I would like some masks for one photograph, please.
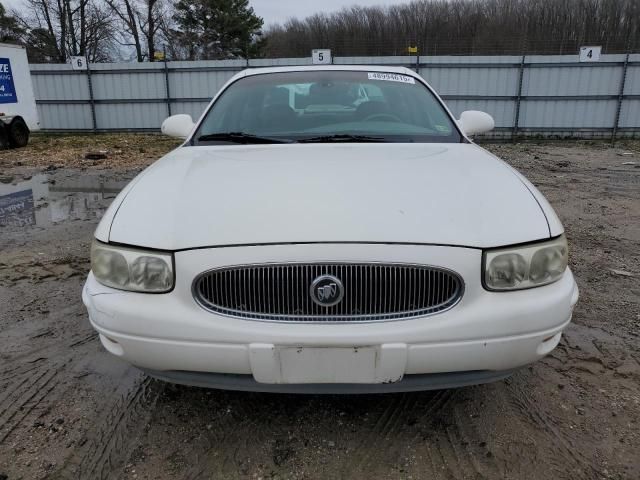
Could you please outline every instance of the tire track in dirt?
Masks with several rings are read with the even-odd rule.
[[[256,400],[264,397],[259,394],[248,394],[248,398],[240,399],[237,392],[230,395],[233,400],[230,407],[235,411],[235,415],[227,415],[226,419],[242,418],[242,428],[237,430],[234,440],[235,447],[230,455],[226,456],[219,473],[222,477],[233,475],[236,479],[246,475],[248,466],[246,464],[247,458],[250,458],[251,452],[263,449],[279,435],[275,426],[281,416],[275,411],[268,417],[269,421],[265,422],[265,410],[272,410],[266,406],[271,405],[271,399],[260,401]],[[209,467],[211,467],[211,459],[208,460]]]
[[[508,383],[509,397],[502,397],[505,410],[522,422],[530,426],[525,431],[541,432],[550,438],[538,445],[537,458],[549,463],[552,470],[549,475],[559,479],[565,478],[571,480],[577,478],[576,472],[581,472],[585,475],[579,478],[601,478],[602,474],[596,464],[580,452],[579,446],[558,427],[558,421],[552,418],[540,407],[539,403],[533,400],[530,393],[526,391],[526,382],[512,381]]]
[[[42,356],[31,361],[26,365],[20,365],[15,368],[9,368],[0,373],[1,391],[5,392],[7,397],[12,391],[7,389],[11,383],[15,383],[19,381],[18,379],[23,378],[27,373],[40,370],[40,365],[37,364],[46,360]],[[4,401],[4,397],[0,399],[0,406]]]
[[[97,332],[93,332],[84,337],[71,343],[68,347],[71,348],[77,347],[83,345],[84,345],[98,339],[99,336]]]
[[[430,470],[422,470],[422,475],[432,478],[458,478],[462,479],[471,478],[477,479],[482,478],[492,479],[501,477],[500,471],[495,460],[487,455],[482,443],[483,434],[475,427],[470,419],[467,409],[469,405],[468,400],[460,398],[460,390],[448,390],[439,392],[438,398],[428,404],[426,409],[419,405],[417,410],[423,412],[419,419],[423,429],[413,436],[409,443],[415,444],[418,452],[424,450],[430,461]]]
[[[24,346],[29,347],[11,355],[0,373],[0,445],[9,446],[4,443],[12,434],[31,437],[34,421],[46,415],[67,399],[73,398],[79,388],[84,392],[89,384],[79,383],[78,379],[95,370],[93,363],[100,348],[96,334],[87,322],[81,322],[78,305],[56,311],[51,335],[40,336]],[[106,478],[113,473],[112,467],[124,462],[129,455],[127,448],[130,443],[128,434],[136,420],[145,418],[148,405],[154,403],[147,384],[133,383],[131,391],[127,390],[131,384],[126,382],[116,388],[121,400],[114,403],[112,392],[104,391],[98,386],[98,391],[92,394],[96,400],[94,418],[98,425],[89,428],[89,435],[99,435],[99,440],[92,442],[95,437],[80,439],[75,448],[56,460],[61,467],[47,473],[47,478],[92,478]],[[71,319],[71,325],[55,321],[57,317]],[[102,443],[104,448],[97,453],[89,448]],[[120,478],[119,470],[115,470],[115,478]],[[136,370],[136,376],[141,378],[142,374]],[[40,410],[34,417],[34,409]],[[10,331],[9,338],[15,334]],[[145,405],[141,410],[140,403]]]
[[[242,418],[246,419],[244,431],[232,455],[235,473],[239,478],[248,474],[249,462],[253,453],[258,450],[277,449],[277,443],[284,432],[290,426],[289,422],[294,416],[288,415],[286,406],[283,413],[282,405],[278,405],[273,396],[266,396],[253,393],[247,398],[241,398],[237,393],[233,395],[234,400],[233,407]],[[284,398],[294,400],[285,404],[297,404],[298,398],[285,396]],[[283,463],[287,462],[290,458],[282,458]]]
[[[487,443],[484,439],[487,432],[481,431],[477,424],[467,411],[467,399],[457,404],[452,409],[451,416],[453,422],[445,427],[447,441],[445,451],[450,453],[453,461],[444,463],[450,466],[458,466],[458,473],[455,478],[473,478],[496,479],[504,476],[493,454],[485,448]],[[490,387],[482,386],[475,390],[482,394]]]
[[[223,450],[230,449],[232,444],[236,443],[234,439],[236,430],[242,427],[235,421],[231,422],[224,418],[216,424],[215,431],[212,438],[210,433],[205,451],[201,453],[194,455],[191,464],[185,471],[183,475],[186,480],[194,480],[202,478],[238,478],[235,468],[229,468],[232,455],[218,456],[218,450],[222,448]],[[231,477],[229,473],[230,469],[234,473]]]
[[[45,400],[49,401],[49,393],[56,388],[60,382],[59,374],[63,371],[69,362],[62,362],[49,364],[47,369],[38,374],[31,375],[29,370],[17,379],[12,387],[5,389],[8,393],[0,402],[0,409],[3,413],[0,417],[0,445],[4,442],[15,429],[28,417],[31,412]]]
[[[87,344],[96,338],[95,333],[76,342],[66,345],[67,340],[62,339],[31,350],[15,357],[8,367],[3,370],[0,376],[3,394],[0,398],[0,438],[0,445],[42,401],[51,405],[58,397],[49,394],[64,380],[64,373],[69,365],[79,360],[76,353],[70,350],[74,347]],[[66,351],[66,355],[59,355],[60,350]],[[56,355],[58,359],[52,360]]]
[[[396,476],[401,474],[389,468],[402,459],[406,459],[407,465],[397,466],[402,471],[416,473],[415,469],[419,469],[418,478],[442,479],[461,478],[483,478],[492,479],[501,477],[500,469],[496,461],[481,445],[482,433],[469,420],[466,401],[456,402],[460,397],[460,390],[440,390],[442,391],[406,394],[410,400],[390,405],[383,413],[374,427],[358,449],[358,463],[344,468],[341,478],[353,478],[365,472],[370,477],[389,475]]]
[[[29,327],[27,331],[21,330],[22,322],[9,323],[3,330],[4,340],[11,350],[16,350],[4,358],[0,378],[0,445],[9,448],[6,442],[10,437],[29,438],[34,420],[50,410],[61,398],[68,384],[70,367],[77,361],[78,352],[71,350],[67,344],[68,340],[55,337],[59,324],[52,322],[55,326],[48,326],[46,322],[34,324],[37,328]],[[59,310],[60,315],[66,318],[74,318],[77,310],[76,306],[68,306]],[[46,320],[56,320],[49,316],[48,310],[35,316],[47,315]],[[12,300],[11,305],[20,305]],[[33,298],[28,304],[35,303]],[[34,418],[34,411],[39,412]],[[23,344],[25,338],[29,339]]]
[[[184,478],[191,480],[203,478],[244,478],[255,465],[251,465],[251,458],[256,456],[256,452],[264,453],[277,442],[290,425],[292,416],[281,410],[281,405],[274,403],[279,398],[285,399],[285,404],[296,404],[296,400],[286,396],[273,396],[256,393],[239,392],[217,392],[213,395],[220,396],[221,415],[216,418],[216,426],[208,437],[208,446],[202,454],[194,456],[194,461],[184,474]],[[223,455],[219,455],[220,450]]]
[[[66,462],[53,478],[103,479],[116,478],[121,478],[121,471],[130,454],[140,432],[147,421],[163,388],[162,384],[145,376],[142,372],[136,372],[132,384],[120,384],[117,389],[118,396],[116,402],[105,404],[103,408],[95,412],[95,418],[101,420],[88,432],[89,436]]]
[[[422,473],[430,478],[441,478],[443,462],[443,458],[440,452],[433,443],[435,439],[434,433],[438,430],[433,428],[432,420],[436,414],[442,415],[446,408],[454,397],[455,391],[449,390],[433,391],[433,397],[428,400],[426,404],[420,406],[422,409],[415,419],[416,423],[427,426],[428,433],[423,430],[417,430],[409,440],[409,442],[422,448],[425,452],[429,460],[430,469],[423,469]],[[440,418],[439,416],[434,418]]]
[[[364,473],[371,476],[390,473],[389,467],[394,464],[409,450],[414,450],[423,446],[420,437],[407,428],[408,424],[416,425],[428,417],[442,411],[447,404],[454,398],[455,390],[444,390],[435,392],[415,393],[408,393],[388,397],[389,403],[369,432],[362,440],[345,465],[341,473],[341,478],[354,478]],[[434,461],[432,447],[427,443],[427,448],[432,466],[430,475],[436,474],[442,470],[443,460]],[[411,437],[415,441],[406,441]]]
[[[408,401],[408,394],[400,394],[389,397],[385,396],[386,406],[372,427],[355,449],[351,454],[350,463],[346,464],[340,476],[342,478],[352,478],[360,472],[362,472],[376,444],[379,442],[380,438],[392,423],[393,419],[401,413],[403,407]]]

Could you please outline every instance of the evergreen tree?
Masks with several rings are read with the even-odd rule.
[[[55,63],[59,61],[59,52],[56,47],[57,43],[55,36],[50,33],[46,28],[35,28],[28,31],[24,38],[24,42],[27,47],[27,54],[30,63]]]
[[[172,33],[173,40],[170,44],[174,57],[191,60],[206,59],[218,59],[241,58],[248,56],[256,56],[262,44],[259,40],[262,34],[263,19],[256,15],[248,0],[179,0],[175,5],[175,12],[174,16],[175,28]]]
[[[7,43],[18,43],[24,33],[24,29],[21,28],[16,18],[15,18],[6,14],[5,8],[0,2],[0,42]]]

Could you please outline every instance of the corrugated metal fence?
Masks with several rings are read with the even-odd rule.
[[[623,136],[640,136],[640,54],[602,55],[600,62],[580,63],[577,55],[543,56],[497,56],[339,57],[334,59],[335,64],[383,65],[406,66],[417,70],[438,91],[455,115],[470,109],[484,110],[495,117],[497,128],[492,136],[507,137],[515,135],[550,135],[584,137]],[[123,64],[92,64],[89,71],[73,71],[70,65],[30,65],[42,128],[48,131],[103,131],[120,130],[157,131],[163,119],[171,114],[186,113],[197,119],[213,95],[236,73],[248,67],[263,67],[279,65],[309,65],[310,59],[271,59]]]

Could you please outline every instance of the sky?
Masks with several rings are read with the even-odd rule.
[[[265,19],[265,25],[276,23],[280,23],[291,17],[295,17],[302,18],[320,11],[328,13],[334,11],[356,4],[362,6],[371,6],[407,3],[407,0],[355,0],[351,1],[347,0],[324,0],[318,3],[310,0],[249,0],[257,14]]]
[[[325,0],[317,3],[310,0],[249,0],[257,14],[265,19],[265,26],[275,23],[280,23],[291,17],[303,18],[319,11],[328,12],[336,11],[353,4],[364,6],[387,5],[393,4],[406,3],[407,0],[355,0],[351,1],[347,0]],[[0,0],[7,9],[18,8],[22,5],[22,0]]]

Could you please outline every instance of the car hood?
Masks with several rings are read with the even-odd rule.
[[[166,250],[176,250],[210,246],[318,242],[414,243],[451,245],[483,248],[526,242],[550,237],[549,226],[543,210],[530,189],[511,167],[474,144],[296,144],[292,145],[216,146],[181,147],[159,160],[132,182],[103,221],[111,222],[108,241]]]

